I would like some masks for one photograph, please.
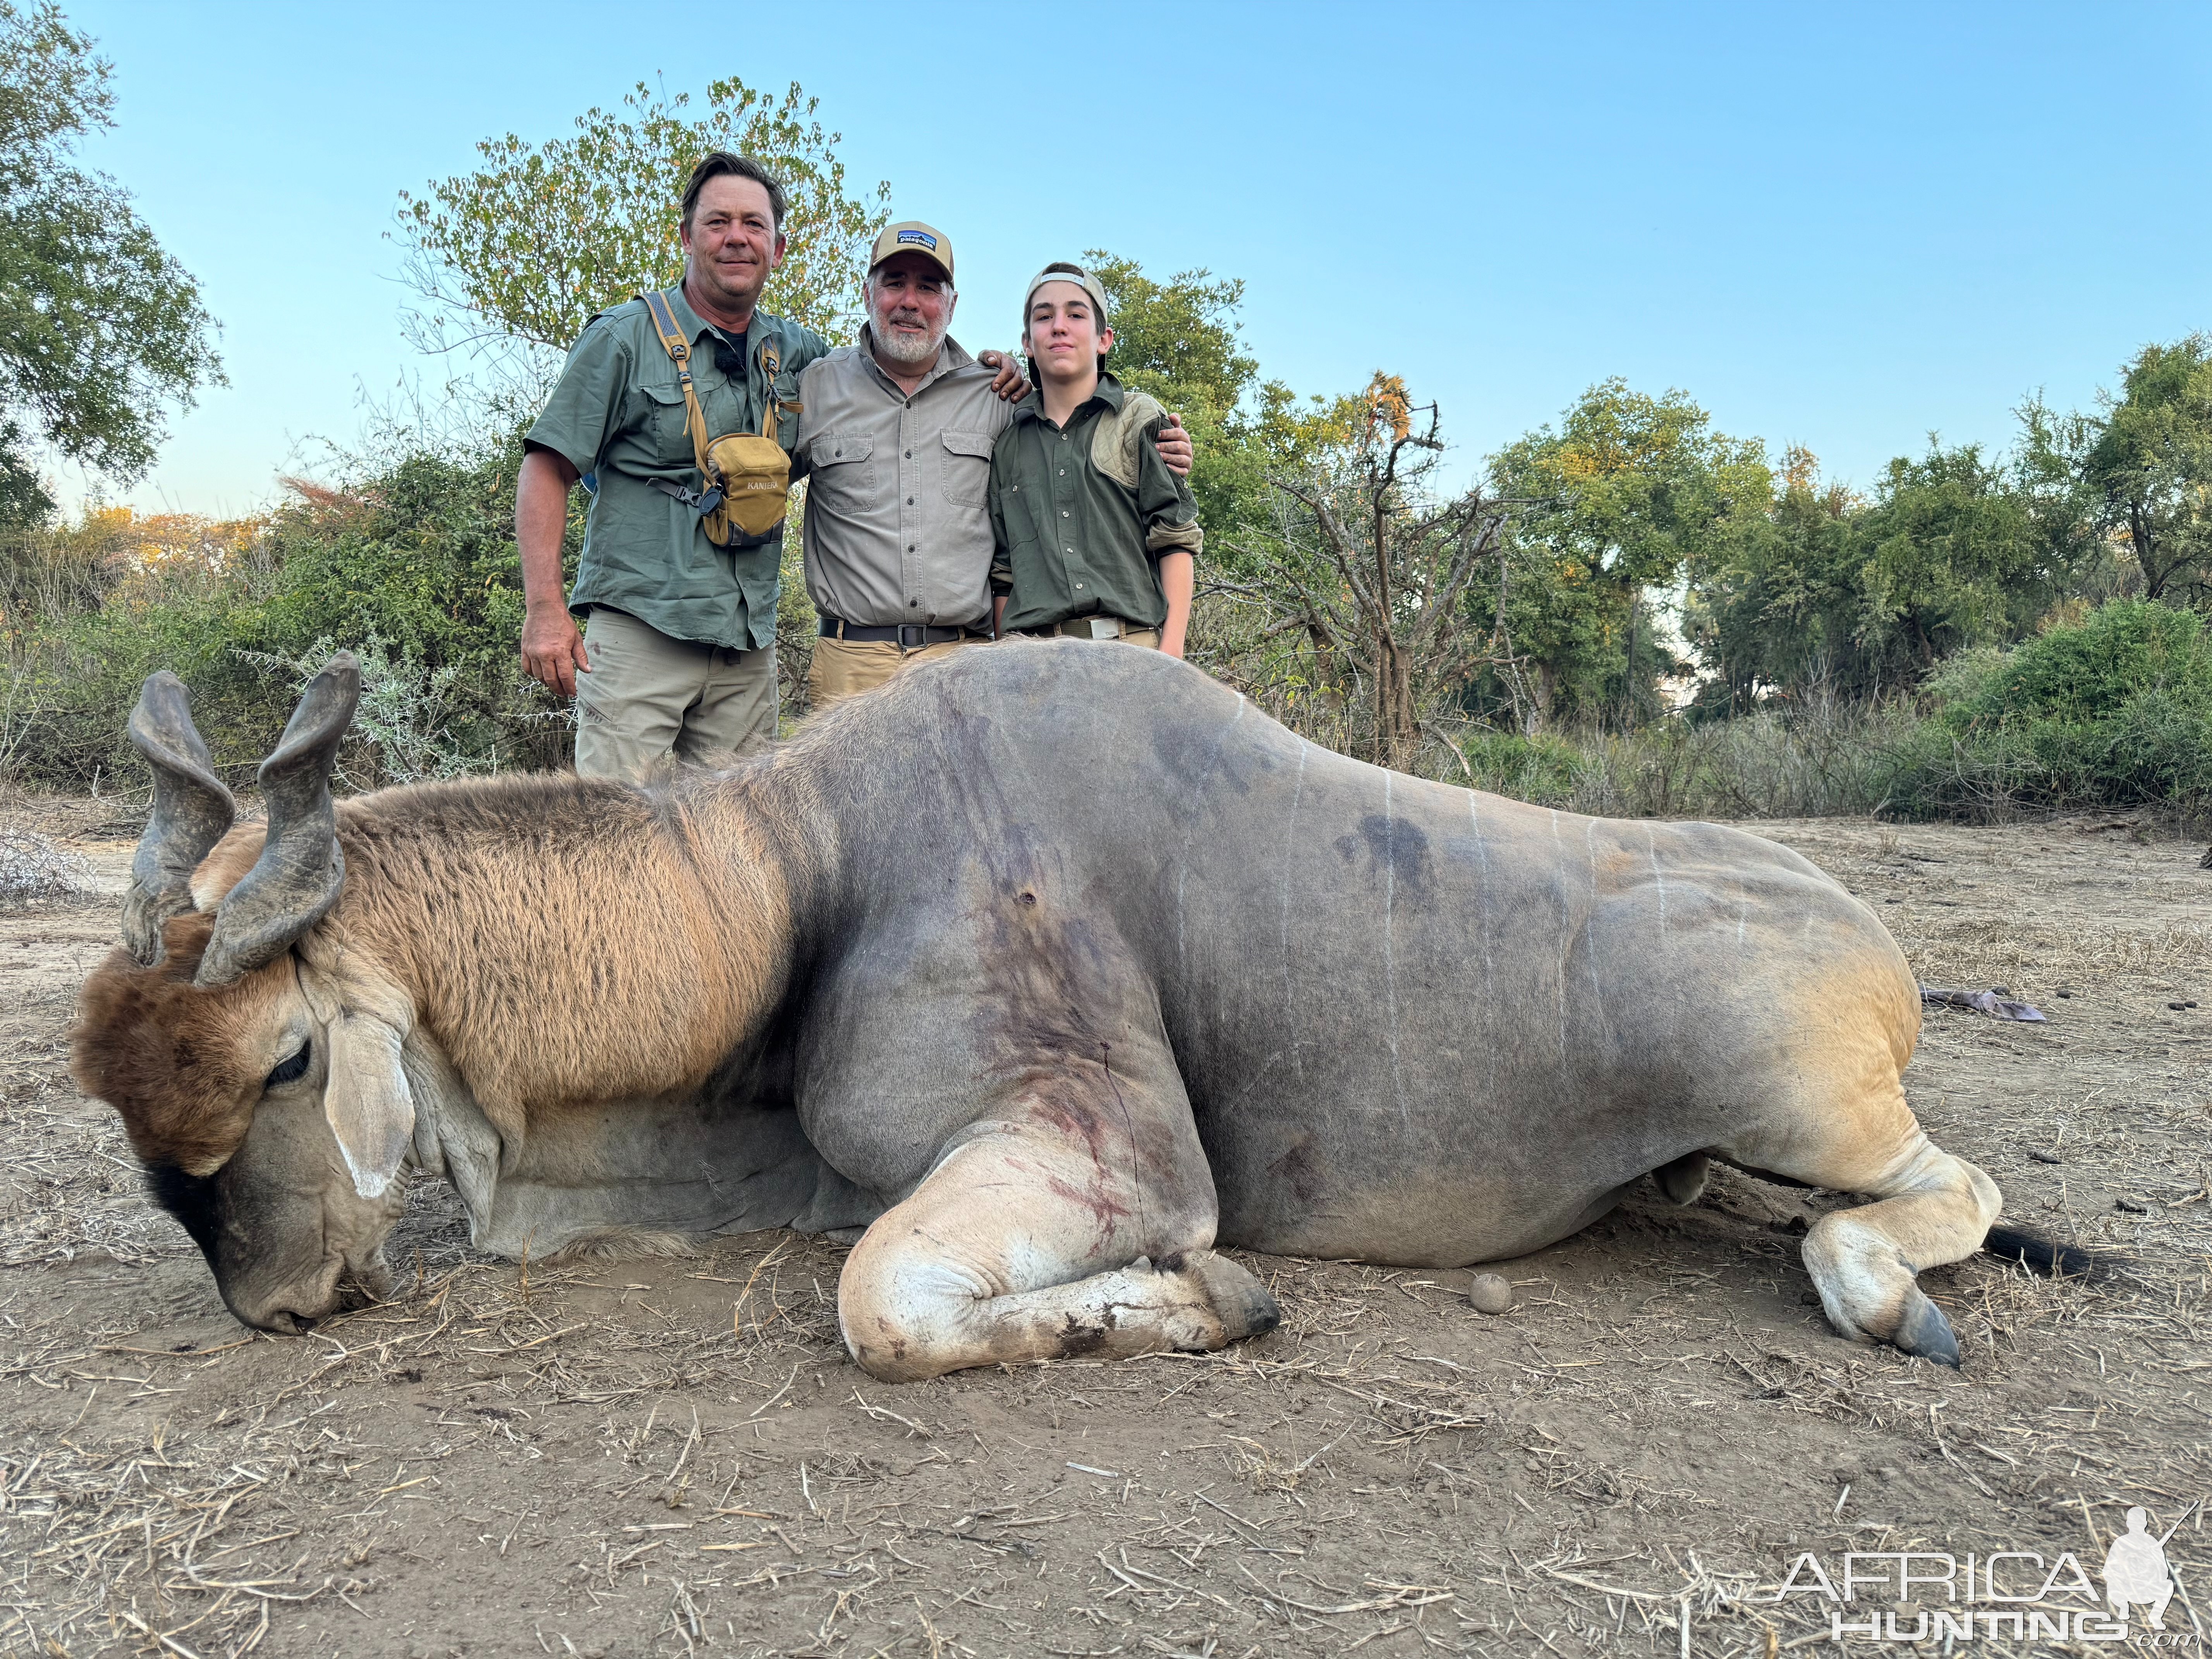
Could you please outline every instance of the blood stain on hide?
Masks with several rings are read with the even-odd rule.
[[[1079,1085],[1072,1085],[1066,1075],[1058,1073],[1031,1074],[1022,1079],[1020,1092],[1030,1108],[1032,1116],[1040,1124],[1073,1139],[1080,1137],[1095,1166],[1104,1167],[1104,1139],[1107,1130],[1096,1104]]]
[[[1073,1314],[1066,1316],[1061,1338],[1062,1352],[1067,1357],[1078,1357],[1095,1352],[1105,1344],[1105,1331],[1098,1327],[1084,1325]]]
[[[1111,1237],[1119,1224],[1130,1214],[1129,1208],[1096,1184],[1087,1189],[1079,1188],[1056,1176],[1049,1176],[1046,1187],[1055,1196],[1089,1211],[1094,1218],[1102,1241]]]

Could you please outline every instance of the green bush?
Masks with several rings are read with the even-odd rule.
[[[1461,777],[1475,787],[1539,805],[1564,807],[1573,802],[1586,763],[1584,756],[1572,743],[1551,736],[1524,737],[1511,733],[1477,730],[1468,733],[1456,744],[1469,769]]]
[[[359,786],[462,771],[560,764],[570,747],[570,715],[521,673],[516,651],[524,607],[512,520],[520,443],[511,440],[472,455],[407,454],[336,489],[306,487],[264,521],[212,528],[234,532],[228,550],[195,560],[136,544],[118,550],[104,585],[76,584],[77,604],[48,605],[44,615],[10,615],[9,683],[0,705],[0,760],[19,781],[72,789],[140,772],[124,729],[142,681],[158,668],[175,671],[191,690],[194,716],[220,773],[240,785],[278,739],[305,675],[338,645],[362,656],[365,711],[341,765]]]
[[[1934,715],[1899,754],[1894,787],[1899,808],[1911,816],[1983,815],[2018,807],[2154,806],[2195,817],[2212,800],[2212,642],[2199,616],[2154,602],[2117,599],[2007,651],[1984,650],[1962,654],[1930,679],[1926,691]]]
[[[2078,623],[2057,625],[2008,652],[1978,652],[1960,658],[1934,685],[1954,726],[2015,720],[2055,720],[2071,725],[2095,724],[2120,716],[2132,701],[2150,691],[2168,693],[2182,706],[2212,710],[2212,643],[2198,615],[2150,600],[2113,600],[2089,612]]]

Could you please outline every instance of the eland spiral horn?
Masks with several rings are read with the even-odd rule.
[[[330,660],[307,687],[275,751],[263,763],[257,776],[269,811],[266,841],[257,863],[223,899],[194,982],[203,988],[223,985],[275,959],[326,914],[342,890],[343,870],[330,781],[337,751],[351,721],[361,694],[361,671],[352,653],[342,652]]]

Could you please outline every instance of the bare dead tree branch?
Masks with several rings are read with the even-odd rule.
[[[1519,672],[1501,604],[1494,618],[1468,607],[1468,594],[1494,562],[1504,580],[1506,504],[1476,489],[1442,500],[1425,487],[1442,450],[1440,414],[1435,404],[1410,407],[1379,380],[1367,434],[1347,453],[1338,451],[1309,475],[1270,475],[1276,509],[1272,533],[1255,529],[1229,545],[1254,574],[1206,588],[1255,608],[1261,617],[1248,648],[1280,651],[1285,637],[1298,637],[1312,654],[1305,666],[1282,665],[1275,680],[1285,697],[1318,697],[1366,729],[1346,733],[1351,750],[1382,764],[1408,768],[1425,744],[1438,744],[1467,766],[1443,731],[1453,695],[1486,666],[1497,666],[1520,706]]]

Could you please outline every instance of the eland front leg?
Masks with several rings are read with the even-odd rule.
[[[1280,1310],[1252,1274],[1212,1250],[1217,1217],[1210,1174],[1183,1101],[1154,1101],[1096,1062],[1072,1061],[1067,1073],[1006,1103],[1003,1114],[963,1128],[911,1195],[878,1218],[852,1251],[839,1281],[839,1321],[848,1347],[860,1365],[884,1381],[912,1381],[974,1366],[1081,1356],[1122,1358],[1165,1351],[1206,1352],[1275,1328]]]

